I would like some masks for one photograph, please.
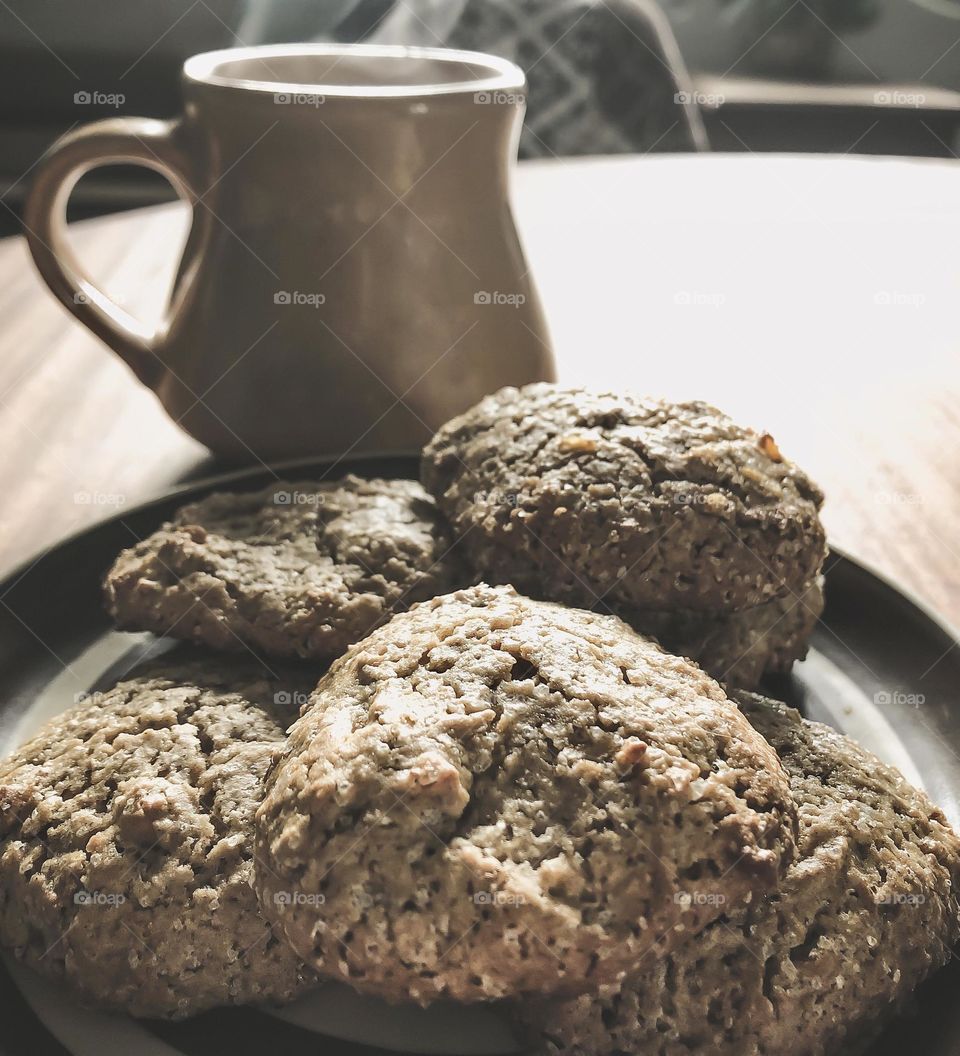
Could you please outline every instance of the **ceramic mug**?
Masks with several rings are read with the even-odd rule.
[[[184,113],[172,122],[122,116],[82,127],[59,140],[41,161],[23,212],[29,246],[40,273],[63,304],[122,358],[185,430],[219,454],[244,458],[417,447],[437,426],[499,386],[553,378],[548,332],[510,212],[509,185],[524,106],[524,73],[509,61],[478,53],[378,46],[314,44],[230,49],[191,57],[183,68]],[[159,170],[192,207],[192,224],[162,323],[154,330],[133,319],[88,279],[64,238],[66,202],[78,177],[95,166],[123,162]]]

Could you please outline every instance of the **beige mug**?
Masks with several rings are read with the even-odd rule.
[[[23,215],[30,249],[43,278],[64,305],[123,359],[185,430],[219,454],[244,458],[416,447],[440,424],[499,386],[553,378],[548,332],[511,215],[509,187],[525,100],[523,71],[508,61],[478,53],[378,46],[315,44],[231,49],[194,56],[183,67],[184,114],[173,122],[121,116],[82,127],[60,139],[40,162]],[[114,303],[88,279],[66,240],[65,206],[78,177],[96,166],[123,162],[159,170],[192,207],[192,223],[162,324],[149,329]]]

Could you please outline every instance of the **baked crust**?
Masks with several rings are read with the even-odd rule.
[[[806,657],[809,639],[824,609],[823,578],[818,577],[797,594],[775,599],[763,605],[722,616],[686,611],[625,610],[619,614],[637,631],[655,637],[669,651],[692,659],[720,682],[748,690],[755,689],[764,675],[788,672],[794,661]]]
[[[751,724],[777,749],[801,817],[798,853],[777,892],[736,907],[658,963],[649,957],[620,990],[567,1002],[527,1003],[514,1011],[541,1052],[601,1056],[633,1051],[648,1056],[821,1056],[862,1048],[923,979],[946,962],[959,934],[960,843],[939,809],[896,771],[832,728],[805,720],[786,705],[744,693],[738,697]]]
[[[280,482],[253,493],[219,493],[179,509],[173,521],[119,556],[105,579],[106,605],[120,629],[147,631],[193,641],[226,651],[254,650],[266,656],[322,659],[336,656],[404,605],[463,585],[449,532],[430,498],[416,482],[405,480],[365,480],[349,475],[336,483]]]
[[[599,604],[661,610],[697,610],[716,614],[753,607],[804,588],[818,573],[825,551],[825,536],[818,514],[823,494],[799,468],[783,458],[771,437],[741,427],[703,402],[677,403],[536,384],[519,389],[506,387],[442,427],[423,451],[421,480],[451,522],[477,572],[491,583],[510,583],[534,596],[594,609]]]
[[[219,663],[205,659],[165,664],[95,695],[49,722],[36,736],[0,763],[0,942],[33,969],[71,985],[86,1002],[140,1016],[180,1018],[217,1005],[288,1001],[316,981],[261,915],[252,888],[252,823],[264,772],[296,711],[298,683],[274,679],[249,662]]]
[[[689,662],[665,653],[614,617],[528,600],[509,587],[479,586],[416,605],[351,649],[322,679],[265,783],[264,801],[257,813],[256,884],[265,914],[282,928],[295,950],[322,973],[387,998],[484,1000],[522,993],[581,992],[613,980],[644,953],[659,954],[722,911],[714,905],[684,902],[683,895],[711,877],[732,902],[773,887],[793,847],[794,816],[786,781],[775,755],[714,681]]]

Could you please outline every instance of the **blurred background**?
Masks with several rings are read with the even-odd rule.
[[[0,234],[15,233],[25,185],[37,159],[56,137],[79,123],[114,114],[172,116],[179,110],[179,67],[186,56],[204,50],[243,44],[305,40],[369,41],[462,47],[502,54],[526,68],[531,92],[521,157],[678,151],[790,151],[948,157],[960,151],[960,0],[661,0],[397,0],[167,0],[149,5],[110,0],[0,0]],[[72,219],[171,198],[164,180],[143,168],[113,167],[83,178],[71,202]]]

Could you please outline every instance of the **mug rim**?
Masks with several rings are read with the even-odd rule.
[[[522,91],[526,83],[522,69],[510,60],[482,52],[443,48],[385,45],[321,43],[263,45],[229,48],[200,53],[189,58],[183,64],[184,78],[192,83],[250,91],[255,93],[316,95],[349,98],[410,98],[471,92]],[[486,68],[490,75],[455,80],[408,84],[337,84],[266,81],[226,75],[216,71],[227,62],[312,55],[426,59],[442,63],[466,65]]]

